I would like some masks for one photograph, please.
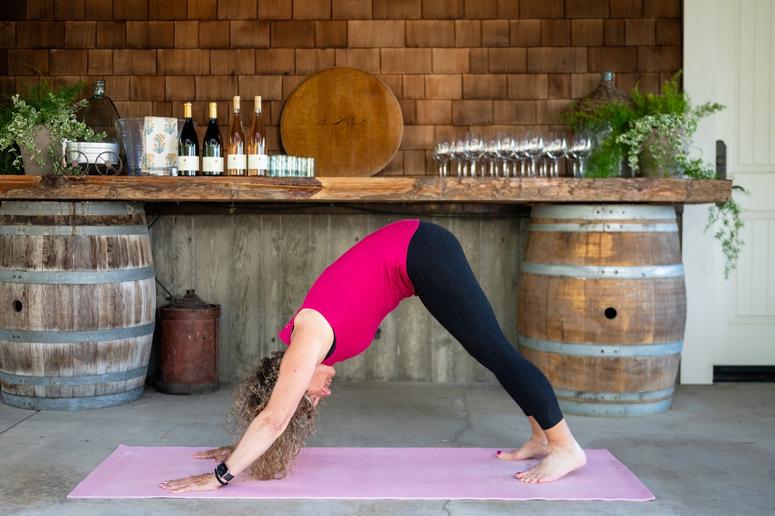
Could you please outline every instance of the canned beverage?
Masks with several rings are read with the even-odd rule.
[[[315,177],[315,158],[310,157],[309,159],[308,157],[308,163],[307,176],[310,177]]]
[[[282,155],[269,155],[268,177],[315,177],[315,159],[310,157],[306,157]]]
[[[271,177],[277,177],[278,165],[278,155],[269,155],[269,160],[268,175]]]

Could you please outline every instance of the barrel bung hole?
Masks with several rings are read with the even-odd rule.
[[[609,307],[604,310],[604,314],[607,319],[612,320],[617,317],[617,311],[614,307]]]
[[[21,312],[23,308],[23,303],[19,300],[14,300],[12,304],[13,308],[15,312]]]

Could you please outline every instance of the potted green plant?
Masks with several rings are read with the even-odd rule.
[[[26,174],[32,175],[55,174],[81,174],[80,168],[67,164],[63,159],[62,140],[94,141],[105,136],[101,134],[96,134],[82,122],[78,121],[76,117],[77,112],[88,104],[87,99],[77,100],[82,84],[54,88],[44,79],[30,87],[23,95],[18,93],[10,97],[11,104],[5,117],[0,123],[0,151],[14,155],[13,165],[17,166],[22,162]]]
[[[724,108],[721,104],[713,102],[693,106],[687,94],[679,86],[679,72],[663,83],[660,94],[640,93],[637,84],[630,94],[631,102],[618,101],[592,106],[579,102],[573,103],[565,114],[565,120],[575,133],[598,134],[597,143],[588,157],[586,177],[613,177],[620,175],[620,164],[624,161],[632,174],[645,177],[675,177],[691,179],[716,179],[715,169],[700,158],[691,157],[690,142],[700,120]],[[743,224],[740,207],[734,199],[711,207],[707,229],[715,227],[714,236],[721,244],[725,258],[724,273],[727,278],[734,269],[743,244],[740,234]]]
[[[0,174],[6,175],[10,174],[14,175],[23,173],[20,163],[15,163],[16,158],[20,150],[16,144],[9,148],[0,150]],[[0,127],[4,127],[10,119],[12,106],[10,98],[0,99]]]

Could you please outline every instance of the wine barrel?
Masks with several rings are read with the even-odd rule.
[[[569,413],[602,416],[645,415],[667,411],[671,405],[683,341],[686,315],[686,295],[675,210],[669,206],[613,205],[546,205],[533,208],[529,222],[527,244],[521,266],[518,302],[518,338],[520,351],[543,371],[553,385],[562,409]]]
[[[3,202],[0,206],[0,371],[0,393],[5,404],[27,409],[79,410],[117,405],[136,399],[142,395],[150,353],[155,313],[155,283],[150,242],[142,205],[122,202]]]

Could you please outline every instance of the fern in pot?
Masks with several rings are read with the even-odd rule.
[[[53,89],[46,80],[42,80],[31,87],[22,95],[17,93],[11,97],[9,115],[0,127],[0,150],[10,152],[14,157],[14,165],[22,164],[27,175],[64,174],[76,175],[82,173],[78,167],[64,161],[61,142],[68,140],[95,141],[105,136],[97,134],[76,118],[77,112],[88,104],[87,99],[77,100],[82,84],[77,84]]]
[[[636,86],[630,95],[631,102],[611,102],[592,109],[577,102],[565,113],[565,120],[576,133],[596,133],[604,135],[588,158],[586,177],[613,177],[619,175],[619,165],[623,159],[633,175],[645,177],[672,177],[692,179],[716,179],[714,167],[700,159],[691,156],[691,137],[696,132],[699,120],[723,109],[721,104],[713,102],[693,106],[687,94],[679,88],[680,72],[663,84],[660,94],[641,93]],[[727,278],[734,269],[743,244],[740,234],[743,224],[740,205],[733,199],[711,207],[707,229],[713,228],[715,238],[720,242],[725,259],[724,274]]]

